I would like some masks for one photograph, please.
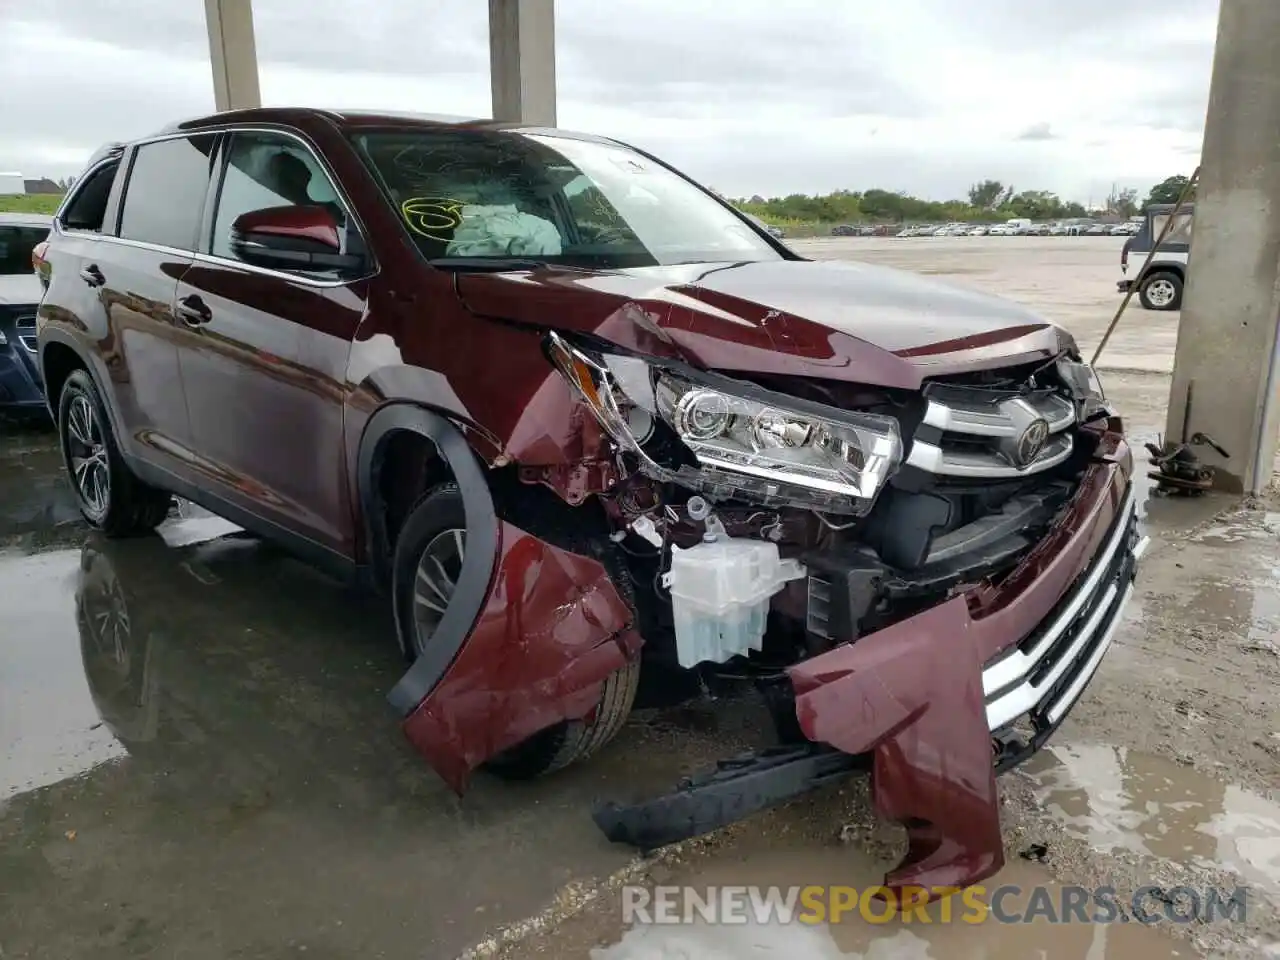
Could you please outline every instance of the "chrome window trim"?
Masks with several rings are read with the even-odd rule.
[[[81,173],[70,191],[66,195],[54,214],[52,220],[51,234],[69,235],[75,237],[102,238],[106,235],[99,231],[70,227],[63,222],[62,218],[68,208],[84,187],[85,182],[98,171],[109,165],[120,166],[123,157],[118,155],[105,157]]]
[[[130,146],[136,148],[150,143],[179,138],[203,135],[233,135],[237,133],[261,133],[278,135],[294,140],[304,148],[329,180],[347,215],[351,217],[367,247],[369,234],[354,205],[335,172],[314,143],[304,135],[292,129],[264,124],[237,124],[231,123],[157,135],[131,142]],[[222,262],[227,258],[215,258]],[[237,263],[241,261],[231,260],[227,262]],[[283,275],[293,277],[292,273]]]
[[[328,280],[320,280],[283,272],[246,263],[242,261],[219,257],[153,243],[114,236],[95,236],[101,241],[167,254],[171,254],[179,258],[235,268],[317,288],[331,288],[344,287],[370,278],[376,274],[366,274],[350,279]]]
[[[322,289],[343,287],[376,277],[381,268],[368,242],[369,233],[336,174],[311,141],[297,132],[284,128],[258,124],[248,125],[231,124],[156,135],[129,142],[125,147],[134,148],[157,142],[203,135],[219,135],[239,133],[267,133],[280,135],[295,140],[313,157],[330,181],[347,215],[351,217],[362,239],[371,262],[370,270],[357,277],[332,280],[321,280],[283,271],[261,267],[229,258],[91,231],[66,229],[56,215],[54,223],[59,232],[184,257],[192,257],[193,261],[233,267],[259,274]],[[119,156],[103,159],[80,176],[82,180],[94,171],[110,163],[120,163]],[[128,186],[126,182],[121,207],[127,198]]]

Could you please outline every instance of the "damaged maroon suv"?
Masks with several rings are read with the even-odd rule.
[[[479,766],[510,777],[534,776],[586,758],[613,738],[638,697],[674,700],[733,683],[759,692],[775,720],[778,745],[719,765],[646,802],[600,805],[594,818],[611,839],[649,848],[712,828],[861,768],[870,769],[878,811],[908,827],[910,850],[886,882],[929,887],[975,883],[1002,865],[995,776],[1044,744],[1095,673],[1121,617],[1145,541],[1138,532],[1128,446],[1094,376],[1066,332],[1007,302],[886,269],[801,258],[722,200],[649,155],[605,138],[481,122],[265,108],[185,122],[149,139],[103,149],[82,176],[33,259],[46,290],[38,321],[40,363],[70,476],[85,518],[111,536],[151,531],[177,494],[389,596],[408,669],[389,696],[412,743],[457,791]]]

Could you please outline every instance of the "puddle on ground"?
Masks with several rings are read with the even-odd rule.
[[[5,601],[0,610],[0,668],[0,806],[9,798],[89,772],[101,765],[129,755],[112,722],[104,722],[102,695],[108,689],[128,700],[141,694],[129,685],[148,671],[131,660],[131,651],[112,615],[114,594],[121,589],[114,579],[84,581],[84,553],[78,549],[30,553],[14,550],[0,552],[0,594]],[[240,529],[186,502],[180,502],[175,516],[157,531],[171,547],[199,544]],[[99,671],[90,678],[85,664],[95,663]]]
[[[0,806],[9,797],[69,778],[126,755],[125,748],[99,718],[82,665],[78,609],[74,597],[81,561],[81,550],[62,550],[30,556],[15,552],[0,553],[0,595],[5,599],[0,614],[0,769]]]
[[[1126,850],[1183,864],[1228,870],[1269,899],[1280,901],[1280,805],[1248,790],[1208,778],[1170,760],[1109,745],[1052,746],[1029,760],[1022,770],[1033,782],[1040,801],[1075,835],[1104,851]]]
[[[1051,924],[1041,916],[1021,923],[1035,896],[1061,903],[1066,889],[1053,883],[1044,868],[1019,860],[967,895],[985,903],[1003,886],[1020,888],[1000,896],[1005,923],[989,916],[983,923],[973,923],[974,910],[959,896],[929,905],[927,922],[920,916],[877,923],[863,918],[859,907],[832,923],[782,922],[747,911],[748,923],[705,922],[693,914],[693,922],[675,925],[641,921],[607,945],[587,949],[556,938],[554,956],[612,960],[743,960],[784,957],[788,960],[1020,960],[1031,957],[1047,960],[1160,960],[1198,956],[1190,947],[1153,928],[1134,922]],[[848,885],[860,891],[876,887],[882,880],[884,867],[854,846],[787,843],[770,849],[744,849],[725,855],[695,874],[666,881],[701,892],[730,885],[756,885],[766,892],[771,886]]]

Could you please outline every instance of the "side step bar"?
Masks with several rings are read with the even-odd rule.
[[[646,852],[668,844],[705,834],[757,812],[839,780],[866,767],[868,758],[851,756],[815,743],[774,747],[720,761],[714,769],[681,780],[672,793],[626,807],[609,801],[593,811],[593,820],[610,841],[629,844]]]

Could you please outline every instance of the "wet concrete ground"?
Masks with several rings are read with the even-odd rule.
[[[1279,897],[1280,683],[1280,524],[1263,509],[1212,517],[1232,505],[1224,500],[1150,503],[1151,549],[1126,623],[1094,684],[1046,753],[1002,782],[1009,867],[987,887],[1113,883],[1123,898],[1143,885],[1248,884],[1257,895],[1244,922],[1153,925],[868,924],[855,915],[836,925],[624,927],[619,884],[869,884],[897,857],[901,836],[872,818],[865,783],[854,781],[645,861],[603,842],[587,818],[596,798],[641,795],[767,734],[753,705],[733,702],[637,715],[599,759],[540,783],[514,786],[481,777],[465,800],[454,799],[405,743],[382,698],[401,670],[384,612],[270,547],[227,534],[228,526],[198,513],[168,523],[161,538],[105,545],[80,526],[47,432],[0,426],[0,958],[450,957],[478,943],[474,954],[629,960],[679,956],[1139,958],[1217,954],[1280,956]],[[1153,439],[1162,422],[1169,379],[1156,373],[1111,373],[1106,387],[1140,439]],[[1079,267],[1057,266],[1031,285],[1057,290]],[[1005,278],[1033,268],[1015,263],[994,273]]]

